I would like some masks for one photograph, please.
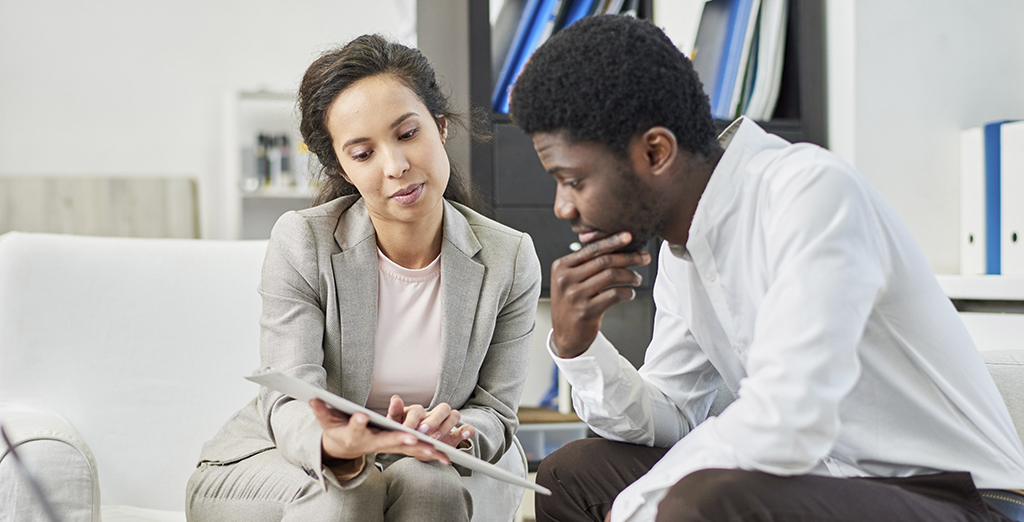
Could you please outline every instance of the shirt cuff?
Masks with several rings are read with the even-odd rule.
[[[573,358],[562,358],[557,355],[557,350],[553,344],[553,328],[549,333],[547,341],[547,348],[554,362],[572,386],[581,389],[602,389],[606,379],[615,379],[619,371],[619,354],[612,344],[600,332],[586,351]]]
[[[329,463],[325,462],[323,465],[331,471],[339,484],[346,482],[358,476],[363,470],[366,465],[366,457],[363,455],[354,459],[340,460]]]

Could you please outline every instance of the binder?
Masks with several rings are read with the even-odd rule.
[[[514,38],[527,6],[527,0],[504,0],[498,15],[492,27],[492,93],[500,81],[503,67],[507,57],[513,48]]]
[[[569,7],[564,21],[561,28],[568,27],[580,19],[590,14],[593,9],[594,5],[597,0],[573,0]]]
[[[542,0],[528,0],[523,10],[501,69],[497,77],[492,97],[492,108],[496,112],[507,112],[509,90],[515,76],[519,72],[515,68],[519,61],[518,58],[522,51],[529,32],[535,19]],[[505,111],[500,109],[505,106]]]
[[[749,0],[749,9],[744,20],[740,20],[737,25],[737,30],[742,30],[741,39],[736,39],[740,44],[736,67],[736,76],[733,82],[733,86],[729,104],[727,106],[729,120],[738,117],[744,108],[744,92],[749,89],[756,71],[756,45],[753,39],[757,33],[759,12],[761,0]],[[743,16],[742,12],[737,16]]]
[[[692,53],[692,61],[695,70],[711,103],[713,116],[721,78],[721,68],[725,51],[730,12],[732,5],[736,0],[712,0],[704,5]]]
[[[984,161],[985,221],[986,274],[993,275],[1001,274],[1001,223],[1002,219],[1001,206],[1001,144],[1002,126],[1009,121],[997,121],[985,125],[983,129],[984,137]]]
[[[655,0],[652,6],[654,23],[663,29],[666,34],[683,54],[692,60],[696,37],[703,13],[706,0]]]
[[[961,184],[960,201],[960,231],[959,235],[960,253],[960,272],[964,275],[979,275],[986,274],[985,193],[984,133],[981,126],[961,131],[960,136],[960,180]]]
[[[712,100],[712,112],[714,117],[721,119],[731,119],[733,115],[732,110],[733,105],[732,100],[733,94],[740,75],[740,70],[744,68],[746,64],[741,62],[744,55],[744,45],[748,38],[747,29],[755,0],[731,0],[723,58],[719,73],[718,88],[716,95]]]
[[[747,116],[757,121],[767,121],[771,119],[776,106],[780,89],[785,50],[785,44],[788,13],[787,0],[761,0],[760,13],[756,51],[756,72],[748,104],[744,111]]]
[[[522,34],[518,30],[513,45],[518,49],[514,57],[511,50],[508,54],[512,61],[506,61],[507,68],[503,67],[501,83],[492,96],[492,106],[496,112],[508,114],[509,110],[509,96],[514,85],[516,78],[536,49],[543,41],[546,29],[556,10],[559,0],[530,0],[537,5],[532,11],[532,15]],[[526,21],[531,5],[527,5],[522,21]]]
[[[1024,275],[1024,121],[1004,123],[1001,127],[1000,152],[1000,196],[1001,222],[1000,231],[1001,273],[1007,275]]]

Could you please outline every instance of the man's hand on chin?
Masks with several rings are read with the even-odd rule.
[[[651,255],[645,251],[631,252],[619,252],[622,248],[630,244],[632,237],[629,232],[622,232],[585,245],[578,251],[557,259],[551,266],[551,313],[553,329],[553,344],[560,358],[573,358],[584,352],[596,338],[604,312],[614,304],[635,298],[635,289],[642,281],[641,276],[627,267],[648,265],[651,261]]]

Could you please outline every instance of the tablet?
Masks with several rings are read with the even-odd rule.
[[[378,413],[360,406],[335,394],[307,382],[273,369],[260,370],[245,378],[299,400],[308,401],[314,398],[319,398],[332,407],[350,415],[357,412],[363,413],[369,417],[369,425],[383,429],[402,431],[415,436],[420,440],[429,444],[446,455],[454,463],[499,480],[536,491],[544,495],[551,495],[550,490],[507,471],[497,466],[405,426]]]

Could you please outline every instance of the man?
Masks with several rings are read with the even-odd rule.
[[[555,492],[551,498],[537,497],[538,520],[651,520],[1006,521],[1004,515],[987,505],[976,488],[1004,489],[1024,487],[1024,451],[1003,403],[970,338],[907,228],[888,204],[853,168],[826,150],[809,144],[792,145],[741,118],[716,139],[707,99],[689,61],[649,22],[607,15],[585,19],[553,37],[537,51],[517,81],[511,98],[512,120],[531,136],[540,160],[557,182],[555,215],[570,222],[586,247],[552,264],[550,352],[572,385],[575,410],[601,438],[570,444],[543,461],[537,480]],[[664,239],[653,295],[657,307],[653,339],[638,372],[598,333],[602,315],[612,304],[632,298],[639,276],[628,267],[652,261],[640,247],[656,234]],[[722,382],[738,397],[718,417],[705,418]]]

